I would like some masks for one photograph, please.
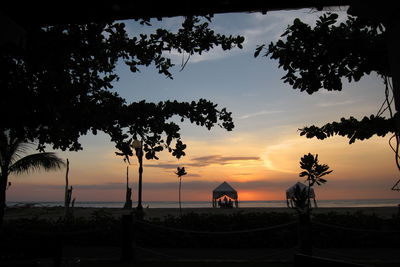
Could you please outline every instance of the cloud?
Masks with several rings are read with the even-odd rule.
[[[184,176],[186,177],[201,177],[201,175],[193,173],[188,173],[188,174]]]
[[[260,160],[260,158],[258,157],[222,157],[221,160],[225,162],[226,161],[246,161],[250,160],[248,161]]]
[[[207,190],[212,189],[218,185],[218,182],[200,181],[185,181],[182,183],[182,187],[187,190]],[[143,188],[147,190],[164,190],[171,189],[176,190],[177,188],[177,182],[157,182],[153,183],[145,183],[143,184]]]
[[[179,164],[175,163],[156,164],[146,164],[146,167],[158,168],[165,169],[171,169],[176,170],[178,166],[179,168],[180,166],[189,167],[203,167],[209,165],[208,163],[196,162],[180,162]]]
[[[126,187],[126,183],[114,182],[106,182],[108,183],[92,184],[77,184],[73,185],[73,189],[76,190],[114,190],[125,189]],[[63,190],[65,189],[65,185],[45,184],[39,184],[41,185],[35,184],[19,184],[18,187],[29,187],[33,188],[37,186],[38,186],[42,189],[49,190]]]
[[[213,61],[232,56],[242,53],[243,50],[238,48],[234,48],[230,50],[224,50],[220,47],[215,47],[208,51],[201,54],[202,55],[198,54],[190,55],[189,59],[187,54],[182,54],[175,50],[173,50],[169,52],[164,53],[165,56],[170,58],[173,64],[177,65],[179,67],[185,66],[184,65],[187,60],[188,64],[209,61]]]
[[[168,169],[175,169],[183,164],[171,163],[172,164],[166,163],[165,163],[163,164],[147,164],[144,166],[149,167],[155,168]]]
[[[266,180],[241,181],[229,182],[233,187],[239,191],[242,190],[252,190],[265,188],[266,189],[288,187],[297,182],[292,179],[269,180],[265,179]],[[216,187],[222,182],[218,181],[186,181],[181,184],[185,190],[196,190],[200,191],[207,190],[212,190]],[[177,186],[177,182],[166,182],[164,183],[160,182],[155,183],[144,183],[143,186],[146,190],[164,190],[171,189],[175,190]]]
[[[267,146],[262,156],[262,160],[264,161],[264,165],[267,169],[284,173],[293,174],[298,172],[297,169],[298,169],[297,165],[292,164],[298,161],[298,159],[293,160],[294,151],[297,152],[298,148],[304,146],[307,141],[309,142],[309,140],[304,140],[296,136],[296,138],[287,138],[282,141],[277,141],[273,144]]]
[[[190,56],[189,63],[197,63],[201,62],[219,60],[223,58],[230,57],[245,53],[254,53],[256,46],[264,43],[268,43],[272,41],[277,41],[287,26],[289,24],[297,17],[304,17],[310,15],[304,11],[277,11],[275,12],[271,12],[266,15],[262,15],[261,13],[243,14],[237,14],[233,19],[231,14],[223,14],[217,15],[210,27],[219,33],[234,36],[239,35],[245,38],[243,49],[234,48],[225,52],[221,47],[216,47],[199,55],[197,54]],[[170,57],[173,63],[179,65],[179,66],[188,59],[188,55],[179,53],[175,50],[164,54],[169,57]]]
[[[261,161],[260,157],[256,156],[230,156],[212,155],[208,155],[210,156],[205,156],[194,158],[193,158],[188,162],[180,162],[179,164],[175,163],[150,164],[146,164],[146,167],[158,168],[165,169],[169,169],[167,170],[173,169],[175,170],[178,166],[191,167],[203,167],[208,166],[212,164],[215,164],[224,165],[232,163],[236,161]],[[195,174],[192,175],[195,176]]]
[[[258,112],[246,114],[238,117],[238,119],[245,119],[252,118],[258,116],[266,115],[277,114],[285,112],[286,111],[277,110],[265,111],[267,110],[263,110]]]
[[[350,100],[344,100],[346,101],[336,102],[328,102],[318,103],[317,106],[320,107],[333,107],[347,105],[351,105],[357,102],[358,101]]]
[[[81,185],[77,185],[76,188],[79,189],[84,189],[89,190],[87,189],[102,190],[108,190],[125,189],[126,187],[126,183],[108,182],[110,183],[98,184]]]
[[[235,173],[232,175],[237,176],[251,176],[254,174],[249,172],[248,172],[246,173]]]
[[[192,159],[193,163],[191,164],[194,166],[205,166],[213,164],[217,164],[224,165],[229,164],[235,161],[259,161],[260,159],[259,157],[253,156],[236,156],[226,157],[219,155],[210,155],[208,156],[198,157]]]

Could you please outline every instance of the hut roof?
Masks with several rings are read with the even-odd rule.
[[[222,192],[220,191],[229,192],[227,191],[232,192],[237,192],[233,187],[226,182],[224,180],[224,182],[214,189],[213,192]]]
[[[226,182],[225,181],[213,190],[213,199],[217,199],[224,196],[225,195],[231,198],[236,200],[238,197],[237,191],[230,185]]]

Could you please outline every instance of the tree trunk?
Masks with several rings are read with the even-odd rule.
[[[65,195],[64,202],[64,206],[67,210],[67,208],[69,205],[68,197],[69,181],[69,176],[68,178],[69,172],[69,160],[67,159],[66,173],[65,180]]]
[[[298,218],[299,222],[298,227],[298,239],[299,253],[301,253],[307,255],[312,255],[312,235],[310,218],[310,214],[311,213],[308,212],[304,213],[299,213]]]
[[[143,148],[141,147],[140,146],[138,154],[139,168],[138,172],[139,176],[138,180],[138,202],[137,209],[140,213],[141,212],[143,211],[142,200],[142,184],[143,166]]]
[[[4,170],[2,171],[2,175],[0,178],[0,228],[2,227],[5,213],[6,205],[6,193],[8,178],[8,176]]]
[[[179,205],[180,215],[182,215],[181,200],[181,179],[183,178],[179,177],[180,181],[179,182]]]
[[[65,217],[68,217],[69,215],[69,209],[71,200],[72,192],[72,186],[70,190],[69,187],[69,176],[68,178],[69,172],[69,161],[67,158],[66,174],[65,181],[66,179],[65,190],[65,201],[64,205],[65,209]]]
[[[308,210],[311,209],[310,192],[311,194],[311,181],[310,183],[311,178],[309,176],[308,181],[308,185],[307,200],[308,204],[307,202],[307,208]]]

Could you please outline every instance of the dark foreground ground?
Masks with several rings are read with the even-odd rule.
[[[61,207],[19,207],[17,208],[8,208],[6,215],[6,219],[13,219],[34,217],[45,218],[55,218],[63,216],[64,209]],[[317,208],[313,210],[313,213],[320,214],[332,212],[343,213],[352,213],[361,212],[365,214],[375,214],[378,216],[387,218],[399,214],[399,208],[394,206],[391,207],[354,207],[332,208]],[[221,214],[243,213],[247,213],[262,212],[260,213],[270,212],[289,213],[293,214],[297,213],[293,209],[285,208],[259,208],[241,208],[235,209],[201,208],[182,208],[182,214],[194,213]],[[80,207],[74,209],[74,213],[76,217],[89,217],[97,210],[105,210],[117,217],[130,213],[130,211],[118,208],[78,208]],[[175,216],[179,216],[180,214],[179,208],[144,208],[145,218],[162,218],[169,215]]]
[[[296,249],[284,251],[275,250],[243,249],[237,250],[211,249],[181,249],[177,250],[166,248],[158,249],[150,253],[146,251],[139,253],[136,262],[125,262],[120,260],[118,248],[84,248],[76,247],[74,248],[66,248],[63,258],[61,266],[80,267],[105,267],[142,266],[146,267],[161,266],[165,267],[172,266],[205,266],[207,267],[220,266],[277,267],[285,267],[294,266],[294,256]],[[396,267],[400,266],[400,256],[399,249],[335,249],[323,250],[319,249],[314,251],[314,255],[320,257],[341,262],[352,263],[365,266],[388,267]],[[54,266],[54,261],[47,258],[43,259],[12,261],[4,261],[0,263],[2,267],[11,266],[15,267],[20,266],[40,266],[47,267]],[[175,256],[178,258],[164,258],[165,255],[171,256]],[[153,254],[155,252],[159,253],[158,257]]]
[[[125,266],[202,266],[212,267],[217,266],[294,266],[294,256],[298,251],[298,245],[284,247],[274,247],[274,239],[269,247],[252,247],[240,248],[243,243],[249,241],[240,238],[233,239],[238,245],[230,243],[226,247],[222,246],[213,247],[213,238],[224,239],[224,235],[210,238],[209,244],[202,247],[168,246],[159,245],[157,241],[158,231],[151,234],[154,246],[146,244],[137,244],[134,248],[136,256],[136,262],[121,262],[121,244],[96,244],[92,245],[66,244],[62,246],[62,266],[114,267]],[[400,266],[400,246],[386,246],[383,241],[375,247],[317,247],[313,247],[313,256],[371,266],[393,267]],[[238,213],[251,217],[256,213],[296,214],[293,210],[282,208],[247,208],[226,210],[205,208],[183,209],[183,216],[193,214],[223,216],[233,216]],[[63,217],[63,209],[58,207],[52,208],[40,208],[12,208],[7,211],[6,221],[23,221],[30,218],[49,220],[56,220]],[[396,217],[398,213],[398,207],[381,207],[377,208],[322,208],[313,210],[314,214],[328,214],[333,212],[337,214],[347,214],[347,217],[359,213],[385,220]],[[54,258],[19,259],[15,257],[11,259],[4,258],[0,260],[0,266],[40,266],[47,267],[54,266]],[[123,215],[131,212],[120,209],[75,208],[75,217],[90,219],[95,214],[100,214],[105,210],[106,214],[118,220]],[[179,209],[156,209],[151,208],[145,210],[145,220],[163,220],[163,218],[179,216]],[[362,240],[370,241],[368,236],[359,235]],[[351,227],[355,227],[358,222],[353,221]],[[269,241],[268,233],[262,237]],[[38,239],[37,244],[39,248],[42,240]],[[247,237],[256,240],[257,236]],[[160,241],[166,237],[160,236]],[[396,241],[400,245],[400,238]],[[329,235],[326,240],[329,244]],[[274,221],[269,223],[274,225]]]

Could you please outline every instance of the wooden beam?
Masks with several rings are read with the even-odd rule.
[[[1,11],[20,25],[24,26],[29,25],[38,25],[42,26],[59,24],[82,23],[116,20],[121,20],[145,18],[156,18],[180,16],[197,15],[215,14],[237,12],[260,12],[265,13],[269,11],[308,8],[322,9],[323,7],[340,6],[350,5],[351,0],[245,0],[205,0],[196,2],[192,1],[174,0],[159,2],[148,1],[120,0],[93,0],[81,1],[72,0],[68,1],[3,1]]]

